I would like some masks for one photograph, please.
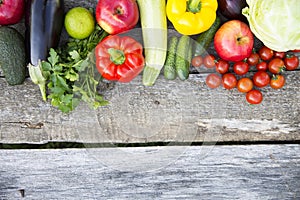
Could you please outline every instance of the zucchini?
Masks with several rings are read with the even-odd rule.
[[[213,40],[215,34],[221,25],[221,21],[219,17],[217,16],[214,22],[210,28],[206,31],[200,34],[199,35],[196,40],[195,42],[194,49],[194,56],[198,56],[203,54],[210,45]]]
[[[23,83],[25,79],[26,75],[26,59],[24,39],[22,35],[15,29],[11,27],[3,26],[1,27],[0,28],[0,67],[1,67],[4,74],[6,80],[9,85],[18,85]]]
[[[189,76],[189,70],[192,54],[191,41],[190,37],[186,35],[182,35],[179,40],[177,47],[175,62],[175,66],[177,75],[181,80],[186,80]]]
[[[172,36],[169,40],[168,45],[168,49],[167,56],[164,67],[164,77],[169,80],[173,80],[176,78],[175,57],[176,59],[176,49],[178,41],[178,40],[177,36]]]
[[[137,0],[139,8],[140,14],[140,18],[143,38],[145,58],[145,66],[143,72],[143,85],[148,86],[152,86],[155,82],[159,75],[164,65],[166,59],[167,51],[167,29],[166,6],[166,0]]]

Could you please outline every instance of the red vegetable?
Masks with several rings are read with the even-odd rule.
[[[253,53],[247,58],[247,62],[250,66],[254,66],[258,64],[260,60],[259,54],[255,52],[251,52]]]
[[[222,81],[221,77],[219,75],[212,73],[214,74],[209,74],[206,78],[206,84],[209,88],[213,89],[219,87],[221,85]]]
[[[233,68],[234,72],[238,75],[244,75],[248,72],[250,67],[248,63],[243,61],[239,61],[239,62],[234,63]]]
[[[285,83],[285,79],[283,75],[277,74],[278,75],[274,75],[270,82],[270,86],[274,89],[279,89],[283,87]]]
[[[141,44],[134,39],[128,36],[123,37],[116,35],[110,35],[100,42],[95,48],[96,66],[97,69],[104,79],[111,80],[111,81],[128,82],[135,78],[143,69],[145,63],[143,53],[143,48]]]
[[[222,78],[222,83],[224,88],[229,90],[235,88],[237,84],[237,79],[235,75],[231,73],[227,73],[223,75]]]
[[[284,62],[286,70],[294,70],[298,68],[299,64],[299,58],[297,56],[293,55],[288,55],[284,58]]]
[[[205,67],[210,68],[214,68],[215,66],[215,56],[211,54],[209,54],[205,56],[203,60],[203,63]]]
[[[246,99],[248,103],[253,104],[260,104],[262,102],[263,98],[263,97],[262,93],[258,90],[252,89],[254,90],[249,91],[246,95]]]
[[[25,2],[25,0],[0,0],[0,25],[10,25],[18,23],[22,18],[24,14]]]
[[[256,64],[256,68],[257,70],[266,71],[268,68],[268,63],[264,61],[258,61],[260,62]]]
[[[265,61],[267,61],[271,59],[274,55],[274,51],[269,48],[265,46],[263,46],[259,51],[260,58]]]
[[[192,66],[196,67],[200,67],[203,63],[203,59],[202,56],[198,55],[200,56],[197,56],[193,57],[191,62]]]
[[[139,12],[137,4],[135,0],[120,0],[116,1],[108,0],[99,0],[96,9],[96,20],[97,22],[104,30],[110,34],[117,34],[128,30],[134,27],[137,23],[139,19]]]
[[[221,59],[220,59],[215,63],[216,67],[216,71],[221,74],[223,74],[227,73],[230,67],[230,66],[229,62]]]
[[[285,67],[284,62],[282,59],[278,58],[273,58],[268,64],[268,68],[271,73],[275,74],[282,73],[280,72],[284,71]]]
[[[253,78],[253,81],[254,85],[261,88],[262,87],[263,87],[267,86],[270,82],[270,78],[269,74],[265,71],[259,71],[254,74],[252,80]]]
[[[253,82],[250,78],[246,77],[242,77],[244,78],[239,79],[237,85],[238,92],[239,91],[243,93],[246,93],[250,91],[251,89],[252,91],[253,86]]]

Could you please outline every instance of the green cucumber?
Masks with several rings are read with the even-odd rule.
[[[186,80],[189,76],[189,71],[191,59],[192,51],[191,45],[191,41],[190,37],[186,35],[182,35],[179,39],[176,52],[175,65],[177,76],[178,76],[180,80]]]
[[[203,54],[210,45],[213,40],[215,34],[221,25],[221,21],[219,17],[217,16],[214,22],[210,28],[206,31],[200,34],[197,38],[195,42],[194,49],[194,56],[198,56]]]
[[[3,26],[1,27],[0,28],[0,66],[4,74],[6,80],[9,85],[18,85],[23,83],[25,79],[26,73],[26,61],[25,48],[24,39],[22,35],[15,29],[11,27]]]
[[[173,80],[176,78],[175,57],[176,59],[176,49],[178,41],[178,37],[176,36],[172,36],[169,40],[168,45],[168,49],[167,56],[164,67],[164,77],[169,80]]]

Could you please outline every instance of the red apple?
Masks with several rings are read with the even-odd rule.
[[[25,4],[25,0],[0,0],[0,25],[10,25],[18,23],[22,18],[24,13]]]
[[[128,30],[132,28],[137,24],[139,17],[139,12],[136,0],[120,0],[116,1],[108,0],[99,0],[97,5],[96,8],[96,20],[100,27],[110,34],[117,34]]]
[[[217,31],[214,37],[214,46],[217,53],[221,58],[227,61],[237,62],[241,61],[250,56],[252,52],[253,47],[254,43],[254,37],[248,25],[243,22],[239,20],[231,20],[224,23]]]

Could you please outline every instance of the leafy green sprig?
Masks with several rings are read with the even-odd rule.
[[[75,109],[81,101],[86,102],[90,107],[95,109],[101,106],[109,104],[97,91],[97,87],[102,78],[96,70],[94,54],[94,49],[101,40],[108,35],[107,33],[98,26],[96,26],[95,30],[88,38],[81,40],[70,38],[65,45],[57,49],[50,49],[47,61],[42,61],[41,65],[42,73],[46,80],[47,84],[48,94],[47,98],[51,100],[51,104],[59,109],[63,112],[67,113]]]

